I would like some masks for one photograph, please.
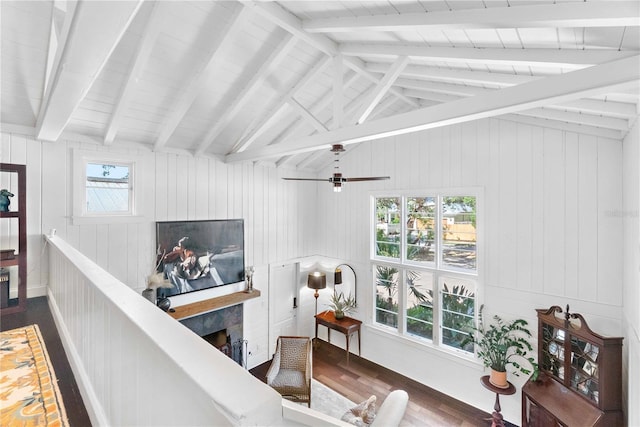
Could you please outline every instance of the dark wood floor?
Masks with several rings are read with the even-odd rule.
[[[409,395],[409,404],[401,426],[491,426],[489,414],[445,395],[428,387],[355,355],[351,354],[349,365],[347,366],[344,350],[320,340],[313,354],[313,377],[354,402],[359,403],[365,400],[374,393],[380,406],[387,394],[396,389],[405,389]],[[253,375],[264,381],[270,361],[251,369]],[[492,410],[493,398],[488,394],[488,410]]]
[[[41,332],[47,351],[55,372],[69,422],[71,427],[79,427],[92,426],[70,366],[48,305],[46,296],[27,299],[27,309],[23,312],[0,316],[0,327],[2,331],[9,330],[33,324],[37,324]]]
[[[411,398],[401,426],[490,426],[489,414],[451,398],[423,385],[355,355],[350,355],[350,363],[347,367],[344,350],[319,340],[318,347],[314,351],[314,361],[313,374],[314,378],[355,402],[362,402],[372,394],[376,395],[380,404],[391,390],[405,389]],[[45,297],[29,299],[26,312],[2,316],[0,320],[0,329],[4,331],[32,324],[38,324],[56,374],[71,427],[85,427],[91,424],[76,383]],[[251,370],[251,374],[264,381],[270,362],[267,362]],[[489,398],[488,405],[492,404]]]

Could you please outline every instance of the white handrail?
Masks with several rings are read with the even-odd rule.
[[[203,340],[97,265],[60,238],[47,236],[49,247],[49,302],[62,340],[93,424],[109,426],[170,425],[279,425],[291,423],[284,420],[281,396]]]

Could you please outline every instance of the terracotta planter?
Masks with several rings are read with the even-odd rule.
[[[493,385],[500,388],[508,388],[507,376],[507,372],[502,372],[491,369],[490,374],[489,382]]]

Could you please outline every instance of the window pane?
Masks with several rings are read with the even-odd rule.
[[[447,278],[441,278],[442,283],[442,296],[441,300],[442,308],[441,312],[442,320],[442,344],[461,349],[473,353],[473,344],[469,343],[464,349],[461,344],[473,329],[475,318],[475,286],[473,282],[459,279]]]
[[[406,280],[407,290],[407,308],[406,312],[407,318],[407,333],[429,339],[433,339],[433,276],[431,273],[418,271],[408,271]]]
[[[376,267],[376,322],[378,323],[397,328],[398,324],[398,297],[397,293],[399,272],[397,268],[377,265]]]
[[[129,196],[130,192],[129,177],[129,166],[106,164],[87,163],[86,176],[86,204],[87,212],[92,213],[119,212],[129,212]]]
[[[400,198],[376,198],[376,256],[395,258],[400,258],[400,219],[401,217],[399,208],[400,202]]]
[[[471,196],[459,196],[457,197],[444,197],[442,205],[442,265],[471,270],[476,270],[476,198]]]
[[[436,202],[434,197],[412,197],[407,199],[407,224],[406,237],[407,241],[406,254],[406,259],[413,261],[433,262],[435,250],[435,211]]]

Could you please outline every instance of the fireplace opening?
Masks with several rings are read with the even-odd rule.
[[[181,323],[201,337],[206,341],[240,365],[246,368],[247,364],[246,358],[248,343],[243,336],[243,305],[239,304],[233,306],[227,307],[180,320]]]
[[[223,353],[229,357],[235,360],[234,357],[231,344],[231,336],[227,334],[227,330],[225,329],[206,335],[202,337],[204,339]]]

